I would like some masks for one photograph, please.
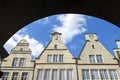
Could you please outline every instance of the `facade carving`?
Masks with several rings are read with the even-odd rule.
[[[101,43],[98,39],[96,35],[97,34],[85,34],[85,37],[86,41],[83,48],[78,57],[79,58],[74,58],[61,39],[61,33],[55,32],[51,34],[51,40],[44,50],[42,52],[37,59],[33,60],[31,57],[31,51],[29,47],[29,43],[24,39],[23,39],[19,42],[18,43],[15,48],[12,49],[10,55],[6,58],[2,60],[2,64],[1,69],[4,73],[2,78],[0,80],[120,80],[120,41],[116,41],[118,48],[116,48],[114,49],[115,55],[115,57],[111,55],[111,54]]]

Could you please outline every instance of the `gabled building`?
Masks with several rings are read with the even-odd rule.
[[[1,69],[4,73],[3,72],[3,76],[1,80],[32,80],[34,67],[34,61],[31,57],[31,51],[29,47],[29,43],[24,39],[19,42],[18,43],[16,47],[11,50],[10,55],[3,60],[2,61],[2,65]]]
[[[78,67],[79,79],[82,80],[120,80],[120,66],[119,68],[118,63],[107,49],[101,44],[96,35],[97,34],[87,34],[85,35],[86,41],[82,50],[80,53],[78,61]]]
[[[61,37],[61,33],[55,32],[51,34],[52,38],[51,36],[51,40],[47,46],[43,51],[39,57],[40,58],[36,59],[36,60],[35,64],[36,62],[35,69],[34,80],[77,80],[76,70],[76,66],[75,61],[73,58],[73,57],[70,52],[66,47],[64,43],[62,42]]]
[[[78,58],[75,59],[62,41],[61,38],[61,33],[55,32],[51,34],[51,39],[49,43],[39,56],[37,59],[33,60],[31,57],[31,51],[29,47],[29,43],[24,39],[19,42],[18,43],[15,48],[13,48],[9,56],[3,60],[2,59],[2,64],[1,69],[4,73],[2,78],[0,80],[120,80],[120,67],[119,63],[120,59],[119,57],[120,53],[120,41],[116,41],[118,48],[115,48],[114,51],[116,55],[116,57],[112,56],[110,52],[104,47],[98,39],[96,35],[97,34],[85,34],[85,37],[86,41],[83,48],[78,57]]]

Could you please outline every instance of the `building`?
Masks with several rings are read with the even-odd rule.
[[[31,50],[29,49],[29,45],[27,41],[25,40],[24,39],[19,42],[16,47],[12,49],[10,56],[2,60],[2,65],[1,70],[4,71],[3,77],[0,80],[120,80],[120,72],[119,59],[119,55],[118,51],[120,51],[120,41],[117,41],[118,48],[116,48],[114,49],[116,56],[117,57],[112,56],[110,52],[103,46],[97,38],[96,34],[85,34],[86,41],[82,50],[78,58],[73,58],[73,57],[70,52],[62,41],[61,38],[61,33],[55,32],[50,35],[52,35],[51,40],[44,50],[42,52],[38,58],[34,60],[32,60],[30,54],[31,54]]]

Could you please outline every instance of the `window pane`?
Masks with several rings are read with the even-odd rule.
[[[57,69],[53,69],[52,72],[52,80],[58,80],[57,73]]]
[[[115,69],[111,69],[110,72],[110,74],[111,80],[118,80],[117,74]]]
[[[92,80],[99,80],[98,71],[99,70],[91,70],[91,72]]]
[[[102,63],[103,61],[102,60],[102,56],[100,55],[96,55],[97,61],[98,63]]]
[[[100,71],[101,79],[104,80],[108,80],[108,77],[107,70],[103,70],[105,69],[101,70]]]
[[[67,80],[73,80],[72,77],[72,69],[68,69],[67,72]]]
[[[27,80],[27,76],[29,74],[27,72],[23,72],[22,75],[21,80]]]
[[[89,80],[90,79],[89,74],[89,70],[82,70],[82,74],[83,80]]]
[[[8,80],[9,72],[4,72],[3,75],[2,80]]]
[[[19,66],[22,67],[24,66],[25,58],[21,58],[20,61],[20,62]]]
[[[52,55],[48,55],[47,58],[47,62],[52,62]]]
[[[57,45],[54,45],[54,49],[57,49]]]
[[[58,55],[54,55],[53,58],[53,62],[57,62],[57,61],[58,57],[57,59]]]
[[[17,66],[17,64],[18,58],[14,58],[13,61],[12,66],[15,66],[13,67]]]
[[[60,80],[65,80],[65,70],[64,69],[60,69]]]
[[[12,76],[12,80],[17,80],[18,76],[18,72],[13,72]]]
[[[38,76],[37,80],[42,80],[42,76],[43,70],[41,68],[38,72]]]
[[[59,55],[59,62],[63,62],[63,55]]]
[[[50,69],[46,69],[45,71],[44,80],[50,80]]]
[[[95,63],[95,59],[94,55],[89,55],[90,64],[91,63]]]

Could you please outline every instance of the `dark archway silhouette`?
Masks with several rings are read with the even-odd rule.
[[[6,57],[8,55],[6,51],[4,50],[3,46],[4,44],[13,34],[26,25],[36,20],[47,16],[64,13],[72,13],[83,14],[97,17],[108,21],[120,27],[120,9],[119,4],[120,6],[119,0],[84,0],[0,0],[0,27],[1,25],[0,34],[0,53],[2,58]]]

